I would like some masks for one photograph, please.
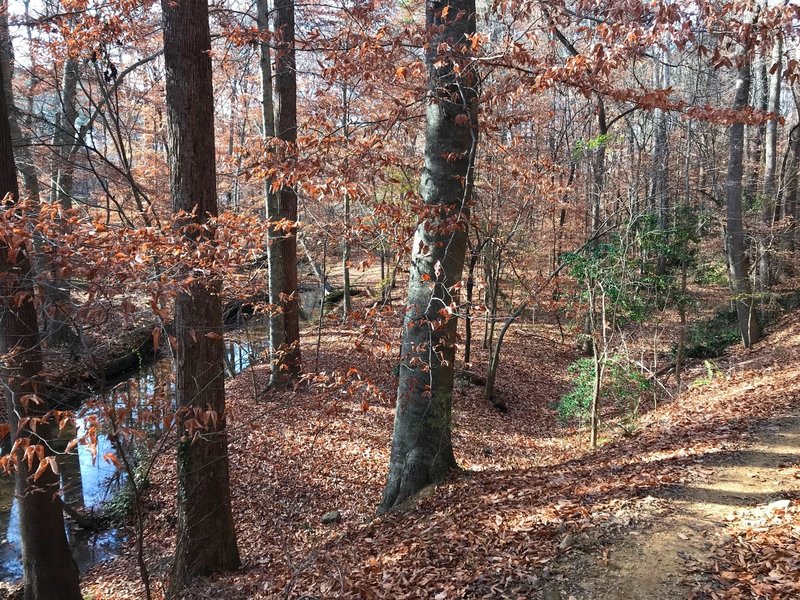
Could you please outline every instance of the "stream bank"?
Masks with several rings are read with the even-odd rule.
[[[126,346],[132,350],[110,354],[100,377],[87,377],[74,367],[70,373],[71,380],[82,382],[81,386],[62,386],[70,391],[60,402],[77,410],[82,403],[89,408],[92,404],[107,403],[145,406],[158,390],[164,390],[170,402],[173,397],[172,358],[156,355],[152,343],[152,330],[141,327],[135,335],[126,337],[124,344],[117,343],[118,348]],[[124,485],[124,475],[102,457],[114,450],[108,438],[101,434],[97,440],[96,455],[82,443],[69,453],[60,454],[58,461],[64,501],[72,508],[89,515],[101,515],[106,505],[116,497]],[[12,582],[22,578],[21,547],[13,477],[0,476],[0,581]],[[117,555],[124,546],[127,535],[123,527],[112,526],[100,531],[85,531],[68,518],[67,523],[68,540],[76,562],[82,572]],[[225,377],[234,377],[262,359],[266,346],[266,332],[261,328],[228,332],[225,339]],[[79,413],[69,437],[81,436],[93,409],[87,408]]]

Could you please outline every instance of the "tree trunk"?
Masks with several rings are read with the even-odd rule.
[[[593,369],[594,375],[592,393],[590,405],[590,446],[593,451],[597,448],[600,417],[600,409],[603,373],[603,366],[596,343],[593,342]]]
[[[61,506],[58,475],[48,466],[34,481],[33,476],[41,461],[34,453],[30,466],[23,456],[25,446],[43,446],[45,460],[52,460],[50,423],[46,420],[40,421],[33,432],[29,425],[19,426],[19,420],[31,417],[41,417],[48,411],[44,400],[33,395],[39,392],[36,382],[43,369],[39,338],[38,322],[31,283],[31,264],[25,249],[20,249],[14,258],[7,247],[0,247],[0,307],[3,317],[0,321],[0,351],[4,355],[3,374],[11,430],[16,436],[16,494],[18,503],[24,577],[24,600],[80,600],[79,575],[67,543]],[[0,198],[10,194],[13,201],[19,196],[12,145],[12,139],[5,93],[0,93]],[[0,70],[0,83],[5,80],[5,74]]]
[[[763,230],[759,238],[759,266],[758,270],[759,288],[762,292],[769,289],[770,281],[770,246],[772,242],[771,232],[773,225],[776,205],[777,189],[776,181],[778,124],[776,117],[766,123],[764,185],[762,203],[762,224]],[[783,49],[782,38],[779,34],[774,41],[772,60],[775,70],[769,81],[769,96],[768,111],[778,114],[780,110],[780,102],[782,75],[782,55]]]
[[[428,212],[417,228],[412,247],[407,308],[404,323],[397,402],[389,470],[379,511],[384,512],[403,503],[426,486],[439,482],[456,466],[451,440],[453,384],[456,340],[456,298],[451,294],[454,285],[460,282],[465,258],[469,204],[472,192],[474,155],[477,143],[477,74],[464,59],[470,51],[469,35],[475,33],[475,0],[433,0],[426,5],[426,21],[431,40],[427,54],[429,98],[426,115],[426,143],[420,189]],[[440,55],[440,49],[450,47],[453,54]]]
[[[14,100],[12,81],[13,73],[13,48],[8,25],[7,12],[3,10],[0,14],[0,68],[3,74],[5,100],[9,113],[9,121],[14,151],[17,156],[17,167],[21,175],[28,201],[38,208],[40,201],[40,187],[35,165],[30,149],[32,143],[23,133],[19,124],[19,113]],[[46,258],[40,253],[44,246],[41,234],[37,231],[34,235],[34,246],[37,254],[31,258],[35,273],[50,273],[49,281],[44,281],[42,287],[45,300],[45,318],[47,322],[48,342],[54,345],[70,345],[77,341],[70,323],[70,318],[67,310],[70,294],[65,285],[48,266]],[[74,107],[74,85],[72,103]]]
[[[0,70],[2,70],[3,84],[6,105],[9,113],[9,121],[14,151],[17,162],[17,168],[22,177],[22,182],[29,201],[38,206],[40,199],[40,186],[30,149],[30,140],[23,134],[20,126],[19,111],[15,103],[12,84],[14,59],[12,41],[10,35],[7,12],[0,9]]]
[[[61,110],[57,118],[58,122],[54,135],[54,146],[57,154],[52,177],[51,202],[60,204],[65,209],[70,209],[72,205],[72,200],[74,177],[74,168],[72,164],[72,150],[77,134],[75,124],[77,117],[77,90],[79,65],[74,57],[68,57],[64,63],[64,70],[62,78],[61,100]]]
[[[604,101],[601,95],[597,94],[596,98],[598,126],[599,133],[598,146],[592,158],[592,179],[590,185],[590,200],[591,230],[589,234],[590,243],[589,248],[596,249],[600,241],[598,236],[601,226],[602,193],[605,185],[605,177],[606,147],[608,132],[608,127],[605,109]],[[593,336],[592,317],[589,310],[584,316],[584,337],[582,347],[583,352],[588,355],[593,352]]]
[[[464,315],[465,323],[464,356],[463,360],[465,369],[470,369],[472,336],[472,317],[471,313],[475,281],[475,270],[482,250],[488,239],[488,237],[476,246],[471,249],[466,284],[466,298]]]
[[[351,248],[350,244],[351,220],[351,209],[350,205],[351,201],[349,195],[345,194],[344,201],[344,234],[342,244],[342,258],[343,280],[342,315],[343,321],[346,321],[351,310],[351,292],[350,269]]]
[[[792,130],[789,141],[790,148],[789,161],[785,184],[783,217],[787,224],[782,239],[782,248],[788,255],[783,268],[786,275],[792,275],[795,271],[792,254],[795,250],[797,225],[796,220],[798,216],[798,189],[800,189],[800,125],[796,125]]]
[[[64,68],[60,98],[61,110],[57,116],[53,142],[56,154],[51,177],[51,203],[59,203],[64,210],[71,210],[74,184],[73,148],[75,144],[77,133],[75,126],[77,115],[77,87],[79,76],[79,65],[75,58],[68,56],[64,63]],[[66,281],[60,278],[56,269],[46,265],[47,269],[51,272],[44,289],[45,303],[45,313],[47,317],[47,343],[56,346],[72,346],[78,341],[71,322],[70,290]]]
[[[766,132],[766,124],[762,123],[756,126],[752,126],[752,131],[748,156],[749,170],[747,174],[747,181],[745,191],[745,197],[750,205],[754,204],[757,200],[759,176],[761,172],[762,153]],[[765,112],[767,111],[769,95],[769,89],[766,61],[763,57],[753,67],[757,77],[754,102],[755,108]]]
[[[351,310],[351,283],[350,279],[351,237],[351,197],[346,193],[344,197],[344,233],[342,241],[343,296],[342,305],[342,315],[343,321],[346,321]],[[342,133],[346,147],[344,152],[348,153],[349,137],[349,90],[346,80],[342,85],[342,106],[343,110],[342,121]],[[348,170],[348,160],[345,158],[343,169],[346,174]]]
[[[749,347],[760,339],[761,333],[757,315],[753,309],[753,299],[747,273],[747,269],[742,214],[742,192],[744,129],[744,123],[735,123],[730,126],[729,135],[729,158],[726,185],[727,230],[726,241],[730,283],[738,318],[739,326],[744,346]],[[750,64],[744,64],[738,71],[733,109],[739,111],[747,106],[750,84]]]
[[[224,381],[224,349],[222,335],[222,314],[218,283],[213,274],[195,282],[175,299],[176,364],[176,399],[179,409],[177,540],[169,593],[174,598],[193,577],[238,568],[240,564],[231,510],[228,463]],[[169,120],[171,188],[174,212],[184,211],[188,215],[181,224],[199,223],[207,226],[193,228],[187,233],[188,243],[213,237],[214,233],[207,224],[209,217],[217,216],[213,97],[207,0],[162,1],[163,12],[167,107]],[[192,433],[192,420],[203,423],[202,435]]]
[[[282,221],[291,223],[290,227],[271,228],[268,251],[270,304],[280,309],[272,314],[270,320],[270,353],[272,372],[270,383],[271,387],[282,387],[301,373],[301,358],[299,342],[299,311],[297,261],[297,196],[293,187],[288,184],[272,195],[268,204],[268,219],[275,222]],[[288,161],[296,154],[297,131],[297,94],[295,52],[295,24],[293,0],[275,0],[273,15],[273,32],[276,41],[275,90],[277,104],[276,127],[276,137],[284,142],[284,159]]]
[[[494,407],[502,411],[506,411],[507,407],[504,401],[497,398],[495,392],[496,377],[499,366],[501,348],[505,336],[510,326],[524,311],[528,304],[527,300],[521,303],[506,319],[499,333],[496,343],[490,352],[489,363],[487,369],[486,383],[484,390],[484,399],[492,403]]]
[[[269,0],[257,0],[256,4],[257,12],[257,26],[261,39],[259,45],[259,59],[261,83],[262,121],[262,133],[265,143],[275,136],[275,116],[273,98],[271,54],[269,42]],[[269,191],[269,181],[265,188]]]
[[[661,234],[659,251],[657,256],[656,275],[663,276],[666,272],[666,261],[664,249],[667,242],[666,235],[669,225],[669,204],[667,146],[668,140],[668,127],[667,112],[662,109],[655,109],[655,129],[653,141],[653,170],[651,186],[651,196],[655,212],[657,216],[657,227]],[[657,66],[656,86],[661,89],[666,89],[670,87],[670,69],[668,64],[665,62]]]

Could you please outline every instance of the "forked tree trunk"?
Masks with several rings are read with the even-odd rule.
[[[465,258],[469,204],[472,192],[474,155],[477,143],[477,75],[469,61],[470,44],[466,37],[475,32],[475,0],[432,0],[426,4],[426,22],[431,39],[426,59],[428,67],[429,102],[426,115],[426,140],[421,190],[426,209],[425,217],[417,227],[412,247],[408,299],[404,323],[397,402],[389,470],[379,511],[384,512],[398,506],[428,485],[439,482],[456,466],[451,439],[454,365],[456,341],[455,286],[461,279]],[[449,46],[454,55],[441,55],[440,50]]]
[[[726,185],[726,200],[727,222],[726,241],[730,283],[738,318],[739,327],[744,346],[749,347],[761,338],[760,326],[754,305],[748,274],[742,216],[742,196],[744,123],[733,123],[729,130],[729,156]],[[750,86],[750,64],[745,64],[738,70],[733,108],[742,111],[747,105]]]
[[[471,247],[466,284],[466,298],[464,310],[465,327],[464,348],[464,356],[463,360],[465,369],[470,369],[471,357],[472,333],[472,307],[475,279],[475,271],[481,252],[488,241],[487,237],[475,247]]]
[[[280,308],[270,317],[270,355],[272,370],[270,385],[274,387],[283,387],[290,380],[298,376],[301,370],[301,358],[299,342],[299,311],[297,261],[297,195],[292,185],[285,185],[269,199],[267,216],[270,221],[291,223],[290,227],[270,227],[268,252],[270,305]],[[276,114],[275,131],[277,138],[283,142],[284,160],[292,160],[296,153],[297,131],[297,94],[295,52],[294,0],[275,0],[273,12],[273,34],[275,38],[275,82]]]
[[[177,538],[169,595],[176,598],[193,577],[238,568],[240,564],[231,509],[227,444],[224,379],[224,349],[222,335],[222,315],[219,285],[213,274],[195,281],[188,291],[177,295],[175,306],[176,366],[176,399],[179,411]],[[174,211],[188,213],[182,224],[199,223],[207,227],[196,227],[187,232],[189,243],[213,237],[214,231],[207,226],[208,218],[217,214],[214,132],[214,112],[207,0],[162,0],[163,12],[167,107],[169,117],[171,189]],[[193,435],[186,425],[192,418],[203,422],[202,435]]]
[[[33,477],[39,466],[39,459],[35,453],[30,465],[22,458],[25,446],[43,446],[46,458],[52,459],[50,424],[46,421],[40,422],[33,431],[28,424],[19,428],[19,419],[44,415],[48,409],[43,399],[32,396],[39,392],[36,381],[41,375],[43,368],[39,339],[38,320],[33,300],[30,260],[24,248],[12,257],[7,246],[1,245],[0,250],[0,303],[0,351],[3,355],[3,377],[11,429],[15,435],[17,466],[15,491],[18,503],[24,577],[24,600],[80,600],[79,575],[67,542],[59,492],[59,476],[49,466],[34,482]],[[19,195],[5,93],[0,93],[0,198],[9,194],[14,201]],[[0,70],[0,80],[4,80],[4,73]]]

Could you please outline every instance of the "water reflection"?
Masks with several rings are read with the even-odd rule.
[[[62,454],[58,459],[59,470],[65,501],[73,507],[89,512],[99,509],[111,492],[110,486],[106,485],[110,478],[116,475],[116,468],[101,459],[94,461],[88,447],[80,445],[68,453]],[[0,481],[0,531],[4,532],[4,537],[0,541],[0,577],[7,582],[22,578],[21,551],[18,504],[14,498],[14,478],[4,475]],[[77,564],[83,570],[114,555],[123,538],[116,528],[93,534],[68,527],[68,540]],[[60,442],[53,445],[65,447],[67,436],[82,435],[85,419],[79,418],[71,432],[66,431]],[[99,436],[97,445],[98,457],[111,451],[110,441],[104,436]]]
[[[142,422],[145,433],[156,434],[161,426],[161,417],[165,411],[174,408],[174,386],[172,375],[173,364],[171,358],[162,358],[118,382],[109,384],[104,392],[88,398],[75,420],[74,426],[68,426],[54,444],[56,450],[62,453],[58,460],[64,502],[86,513],[96,512],[118,491],[123,479],[116,467],[102,457],[115,453],[111,441],[102,433],[97,434],[96,455],[88,446],[80,444],[69,452],[65,452],[69,440],[84,436],[93,423],[101,422],[100,406],[125,408],[125,426],[141,428]],[[0,474],[0,580],[13,581],[22,578],[21,551],[18,510],[14,495],[14,478]],[[68,527],[68,538],[76,562],[82,571],[116,555],[125,538],[119,530],[111,529],[96,533]],[[266,335],[262,329],[250,332],[234,332],[225,342],[225,375],[232,378],[262,359],[266,351]]]

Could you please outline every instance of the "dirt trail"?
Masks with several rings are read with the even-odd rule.
[[[655,497],[645,499],[635,525],[613,536],[596,536],[581,549],[573,549],[553,566],[545,592],[545,600],[673,600],[690,597],[693,588],[708,577],[699,566],[710,558],[712,548],[726,541],[727,531],[758,511],[768,511],[780,506],[780,500],[800,497],[800,480],[796,475],[800,454],[800,416],[794,415],[771,420],[754,432],[740,451],[707,455],[702,462],[705,477],[701,480],[660,490]]]

